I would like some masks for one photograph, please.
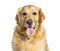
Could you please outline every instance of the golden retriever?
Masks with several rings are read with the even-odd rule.
[[[41,23],[42,23],[42,22],[45,18],[45,17],[41,9],[42,8],[39,8],[33,5],[27,5],[23,7],[18,9],[18,11],[16,15],[16,18],[17,24],[15,28],[12,41],[12,45],[13,51],[49,51],[46,39],[45,30]]]

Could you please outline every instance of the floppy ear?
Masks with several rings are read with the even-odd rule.
[[[43,23],[42,22],[45,18],[45,17],[41,9],[39,9],[39,23]]]
[[[23,8],[18,8],[18,10],[15,18],[17,22],[17,24],[21,25],[20,24],[20,19],[21,9]]]

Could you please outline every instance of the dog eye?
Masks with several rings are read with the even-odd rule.
[[[23,14],[24,16],[28,14],[24,12]]]
[[[31,13],[34,15],[36,15],[36,12]]]

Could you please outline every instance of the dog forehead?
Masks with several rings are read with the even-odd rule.
[[[24,11],[35,11],[33,10],[38,11],[38,7],[32,5],[29,5],[25,6],[21,9]]]

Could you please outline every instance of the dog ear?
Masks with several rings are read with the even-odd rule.
[[[20,25],[20,19],[21,9],[23,8],[18,8],[18,9],[15,19],[16,20],[18,25]]]
[[[45,16],[42,11],[43,10],[39,9],[39,23],[43,23],[42,22],[45,18]]]

